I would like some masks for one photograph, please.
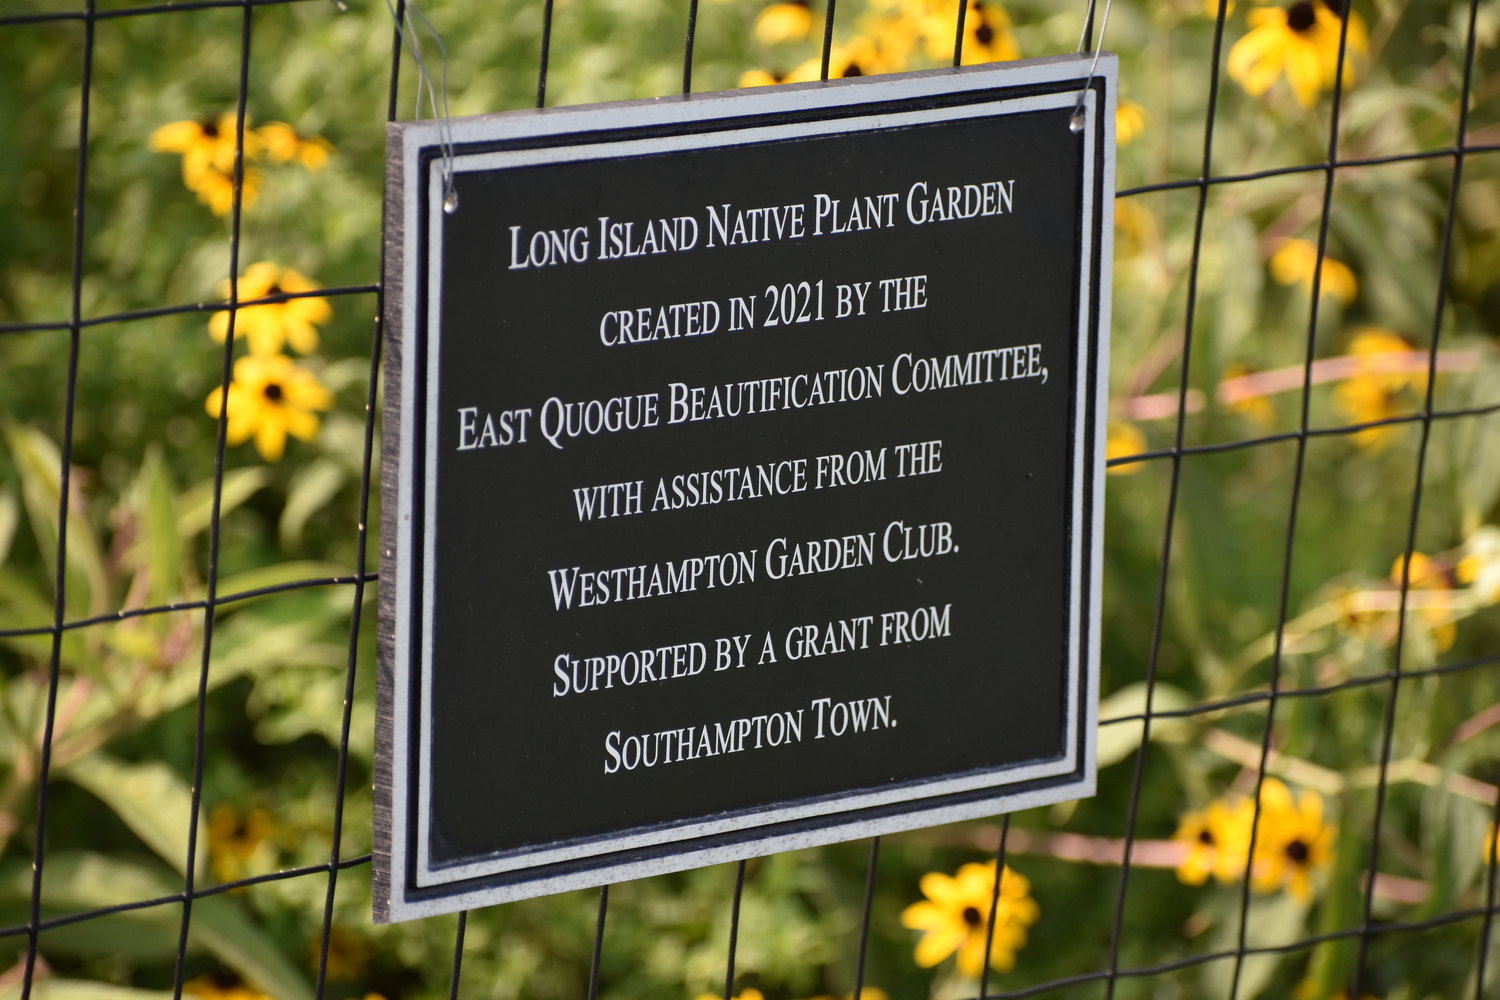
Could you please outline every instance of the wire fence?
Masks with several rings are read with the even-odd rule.
[[[1343,18],[1325,158],[1316,162],[1240,174],[1213,175],[1225,24],[1231,0],[1217,0],[1199,175],[1117,191],[1118,199],[1191,188],[1196,194],[1173,447],[1111,458],[1109,467],[1158,462],[1171,466],[1148,659],[1144,711],[1102,719],[1101,727],[1136,724],[1144,728],[1130,786],[1106,965],[1008,992],[990,992],[989,944],[978,990],[981,1000],[1040,995],[1095,983],[1109,999],[1122,981],[1144,979],[1218,961],[1234,964],[1228,1000],[1237,1000],[1246,959],[1304,951],[1332,941],[1357,940],[1358,958],[1348,996],[1361,998],[1368,987],[1369,951],[1375,939],[1473,923],[1481,928],[1474,960],[1476,997],[1483,997],[1496,903],[1496,840],[1487,840],[1483,903],[1415,921],[1377,921],[1373,912],[1397,706],[1404,685],[1452,673],[1495,669],[1500,653],[1417,670],[1402,666],[1412,570],[1430,441],[1435,424],[1500,413],[1500,404],[1437,410],[1434,398],[1458,196],[1467,158],[1500,151],[1500,145],[1468,142],[1480,0],[1468,0],[1461,96],[1452,146],[1377,157],[1341,158],[1340,126],[1349,22]],[[0,16],[0,28],[49,22],[77,22],[83,39],[72,240],[71,312],[65,320],[0,325],[0,334],[67,332],[69,348],[61,454],[56,566],[67,566],[70,489],[81,338],[89,328],[177,314],[228,311],[230,328],[222,353],[221,385],[231,381],[236,316],[244,307],[308,297],[375,295],[358,506],[357,567],[352,575],[307,579],[232,593],[219,593],[220,508],[225,472],[227,411],[218,416],[205,598],[78,618],[67,616],[67,573],[57,573],[52,624],[0,631],[0,637],[51,636],[51,653],[40,756],[29,920],[0,929],[0,939],[27,938],[20,998],[28,1000],[35,983],[40,933],[120,913],[176,905],[182,907],[173,996],[181,997],[194,901],[262,882],[323,878],[326,888],[315,995],[322,999],[327,981],[335,892],[341,872],[370,863],[370,855],[344,856],[341,845],[358,648],[366,587],[379,579],[366,563],[378,378],[383,344],[381,284],[371,283],[239,299],[247,92],[256,8],[303,0],[194,0],[100,10],[92,0],[81,9]],[[1358,687],[1384,689],[1373,826],[1361,884],[1362,910],[1357,925],[1268,947],[1248,940],[1251,882],[1241,883],[1237,945],[1153,965],[1127,966],[1121,960],[1146,757],[1153,724],[1257,704],[1265,706],[1253,800],[1258,817],[1278,707],[1284,699],[1323,698]],[[90,146],[90,100],[96,23],[117,18],[184,15],[219,8],[241,11],[228,299],[85,316],[83,294]],[[42,919],[52,759],[63,639],[70,631],[104,623],[174,612],[201,612],[204,638],[199,668],[188,855],[181,892]],[[205,712],[216,609],[270,594],[308,588],[349,588],[351,617],[330,855],[325,863],[204,886],[194,878],[205,753]],[[1322,175],[1317,244],[1306,330],[1299,424],[1295,430],[1215,443],[1188,444],[1185,436],[1205,219],[1214,189],[1289,174]],[[1452,161],[1439,250],[1439,281],[1428,346],[1424,404],[1416,413],[1332,427],[1313,427],[1309,410],[1319,329],[1318,303],[1340,170],[1427,160]],[[1286,444],[1295,444],[1295,463],[1282,552],[1275,638],[1267,689],[1179,708],[1158,709],[1155,700],[1184,461],[1192,456]],[[1393,661],[1387,671],[1318,686],[1285,688],[1283,675],[1295,540],[1311,441],[1405,423],[1420,430],[1405,536]],[[853,994],[861,997],[881,850],[880,838],[870,841]],[[747,863],[741,861],[731,901],[723,996],[734,997],[740,907]],[[407,0],[396,0],[387,120],[396,121]],[[599,891],[587,1000],[596,1000],[610,895],[607,885]],[[545,105],[555,0],[544,0],[535,105]],[[688,0],[681,91],[691,93],[699,0]],[[459,997],[467,913],[461,913],[454,942],[450,998]],[[822,40],[822,76],[827,80],[835,20],[835,0],[828,0]],[[1011,825],[1002,816],[995,862],[1003,870]],[[953,65],[958,66],[967,5],[960,3]],[[1083,51],[1092,50],[1095,9],[1089,0]],[[997,878],[987,921],[993,930],[1000,885]]]

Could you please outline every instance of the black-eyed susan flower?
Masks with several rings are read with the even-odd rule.
[[[1228,74],[1252,96],[1263,95],[1283,73],[1299,105],[1310,109],[1321,91],[1333,86],[1340,44],[1342,5],[1335,0],[1301,0],[1287,7],[1260,7],[1247,16],[1252,29],[1232,46],[1227,63]],[[1346,86],[1353,80],[1352,55],[1365,53],[1368,36],[1360,16],[1350,11],[1344,72]]]
[[[754,30],[758,41],[771,45],[799,41],[807,37],[813,25],[813,20],[807,0],[783,0],[765,7],[757,17]]]
[[[149,146],[153,151],[179,153],[182,157],[184,178],[192,188],[192,178],[200,171],[209,166],[217,167],[221,172],[232,173],[236,143],[236,112],[224,112],[217,120],[197,119],[174,122],[158,127],[149,138]],[[255,159],[261,150],[261,139],[250,127],[247,119],[244,137],[245,158]]]
[[[333,395],[309,373],[284,356],[261,357],[252,355],[236,360],[232,381],[227,390],[228,410],[227,442],[235,446],[254,437],[257,450],[265,460],[275,462],[283,455],[287,434],[310,442],[319,432],[320,420],[313,411],[330,409]],[[220,386],[207,397],[205,408],[210,416],[219,418],[226,393]]]
[[[1110,421],[1106,443],[1106,460],[1137,455],[1146,451],[1146,440],[1144,435],[1134,423],[1123,419]],[[1130,463],[1107,468],[1107,474],[1112,475],[1132,475],[1143,469],[1143,463]]]
[[[962,65],[972,65],[1020,58],[1020,49],[1013,33],[1009,16],[997,0],[966,0],[963,47],[961,57]],[[928,57],[939,61],[951,59],[960,0],[913,0],[901,8],[902,15],[892,25],[910,24],[924,37]]]
[[[1189,811],[1182,816],[1172,839],[1184,845],[1184,852],[1176,870],[1179,880],[1190,885],[1202,885],[1212,875],[1225,884],[1243,876],[1247,858],[1249,829],[1252,821],[1253,807],[1248,799],[1241,797],[1231,801],[1215,800],[1204,811]]]
[[[1132,101],[1123,99],[1118,102],[1115,119],[1116,138],[1118,146],[1128,144],[1144,130],[1149,116],[1143,107]]]
[[[1158,244],[1156,221],[1153,215],[1135,199],[1126,198],[1115,200],[1115,248],[1117,253],[1128,257],[1139,253],[1145,246]]]
[[[1008,14],[996,0],[968,0],[968,10],[965,17],[965,36],[961,53],[961,65],[971,65],[1019,59],[1021,53],[1013,32]],[[956,16],[957,6],[955,2],[952,6]]]
[[[1273,278],[1282,285],[1300,284],[1310,292],[1314,273],[1317,269],[1317,246],[1309,240],[1293,238],[1284,241],[1270,259],[1270,268]],[[1332,295],[1346,305],[1353,301],[1357,294],[1358,284],[1353,272],[1344,264],[1325,253],[1321,268],[1320,295]]]
[[[1375,327],[1364,327],[1354,331],[1347,353],[1361,360],[1360,370],[1342,381],[1334,391],[1333,400],[1336,408],[1354,424],[1372,423],[1395,416],[1407,409],[1405,395],[1407,389],[1419,391],[1426,386],[1425,372],[1407,372],[1385,360],[1392,356],[1409,353],[1414,346],[1391,331]],[[1381,452],[1400,429],[1388,424],[1356,431],[1352,436],[1356,446],[1372,454]]]
[[[329,980],[347,982],[359,979],[365,972],[373,955],[371,944],[342,925],[333,925],[328,936],[326,975]],[[322,936],[320,932],[310,937],[307,943],[307,956],[310,966],[316,970],[322,955]]]
[[[1270,429],[1275,424],[1275,407],[1268,395],[1264,394],[1238,395],[1225,405],[1230,411],[1239,413],[1247,417],[1263,429]],[[1240,362],[1232,362],[1226,366],[1223,375],[1224,382],[1243,378],[1251,373],[1249,367]]]
[[[935,966],[956,952],[959,973],[973,979],[982,971],[991,903],[995,890],[996,863],[963,865],[953,877],[936,871],[924,874],[919,885],[926,898],[907,907],[900,916],[904,926],[924,932],[913,953],[916,964],[924,968]],[[1014,966],[1017,952],[1026,944],[1027,930],[1040,916],[1039,906],[1030,895],[1030,881],[1006,867],[1002,872],[998,897],[995,902],[994,932],[990,942],[991,965],[1005,972]]]
[[[229,804],[220,804],[211,814],[208,826],[208,839],[212,870],[220,882],[230,882],[249,875],[253,859],[266,846],[275,829],[273,814],[264,809],[254,808],[244,815]]]
[[[238,308],[235,320],[235,336],[247,340],[252,355],[277,356],[287,344],[300,353],[307,354],[317,349],[319,337],[316,326],[327,323],[332,317],[332,310],[326,299],[319,297],[305,297]],[[288,293],[312,291],[321,286],[289,268],[283,269],[270,262],[258,262],[249,267],[238,283],[238,299],[242,301]],[[210,335],[221,344],[228,335],[230,312],[223,311],[214,314],[209,323]],[[227,280],[220,284],[219,293],[227,298],[231,288]]]
[[[1420,602],[1418,610],[1423,623],[1432,634],[1434,644],[1440,652],[1451,648],[1456,638],[1457,626],[1454,616],[1453,602],[1443,595],[1450,595],[1455,581],[1448,568],[1420,551],[1413,551],[1407,576],[1409,591],[1423,591],[1428,599]],[[1389,578],[1393,586],[1401,586],[1405,556],[1398,556],[1393,563]]]
[[[183,993],[198,997],[202,1000],[273,1000],[270,996],[259,992],[231,976],[212,976],[204,975],[183,984]]]
[[[1297,798],[1280,779],[1268,777],[1263,781],[1260,799],[1261,807],[1254,859],[1251,869],[1252,883],[1259,892],[1272,892],[1284,887],[1296,900],[1306,903],[1312,899],[1314,878],[1330,866],[1336,831],[1332,824],[1325,822],[1323,798],[1314,790],[1305,790]]]
[[[1473,532],[1465,542],[1463,548],[1464,554],[1455,568],[1455,575],[1460,582],[1469,586],[1472,598],[1480,604],[1490,604],[1500,600],[1500,528],[1485,524]]]
[[[734,1000],[764,1000],[763,994],[759,990],[752,987],[744,989],[741,993],[736,995]],[[709,993],[701,993],[694,1000],[723,1000],[717,994]]]
[[[320,171],[327,163],[335,148],[320,136],[303,136],[291,126],[280,122],[269,122],[257,130],[258,137],[264,145],[268,157],[275,163],[285,163],[295,160],[312,172]]]
[[[200,202],[208,206],[215,215],[222,217],[232,211],[234,195],[234,176],[232,170],[225,170],[214,164],[209,164],[196,173],[187,185],[197,196]],[[253,205],[258,196],[261,180],[260,171],[246,165],[242,171],[241,208],[246,209]]]
[[[837,79],[872,75],[884,71],[880,51],[872,39],[863,35],[858,35],[830,48],[828,79]],[[820,80],[821,74],[821,54],[804,62],[787,75],[784,82],[803,82]]]
[[[752,69],[743,73],[738,80],[738,87],[743,88],[774,85],[783,82],[784,76],[769,71],[758,69]]]

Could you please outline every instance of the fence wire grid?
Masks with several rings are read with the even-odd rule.
[[[1229,0],[1217,0],[1200,170],[1198,176],[1118,190],[1119,200],[1186,188],[1196,191],[1173,447],[1110,458],[1108,467],[1164,462],[1171,468],[1142,712],[1100,719],[1100,726],[1140,725],[1142,749],[1135,754],[1106,964],[1009,992],[990,991],[989,940],[977,1000],[1044,995],[1092,984],[1111,999],[1121,981],[1144,979],[1214,962],[1234,963],[1228,1000],[1238,1000],[1242,966],[1250,957],[1301,952],[1332,941],[1357,940],[1358,956],[1348,997],[1366,996],[1370,947],[1376,939],[1477,922],[1480,928],[1473,980],[1476,998],[1484,996],[1496,904],[1496,838],[1487,840],[1483,903],[1412,921],[1379,921],[1373,913],[1397,704],[1404,683],[1500,666],[1500,652],[1423,669],[1403,669],[1412,569],[1430,440],[1435,424],[1500,413],[1500,404],[1437,410],[1434,397],[1458,196],[1467,157],[1500,152],[1500,144],[1471,142],[1468,129],[1481,1],[1468,0],[1461,95],[1453,145],[1377,157],[1339,157],[1349,20],[1342,17],[1325,159],[1249,173],[1215,175],[1212,171]],[[352,575],[311,578],[220,594],[221,504],[225,474],[227,406],[217,420],[205,597],[73,619],[66,611],[68,573],[56,573],[52,623],[0,631],[0,638],[50,637],[51,651],[40,753],[29,920],[0,929],[0,939],[26,939],[19,997],[28,1000],[38,979],[40,933],[121,913],[174,905],[183,907],[175,957],[174,1000],[181,997],[195,901],[255,884],[288,879],[324,879],[326,886],[314,997],[322,1000],[327,985],[335,893],[341,872],[371,863],[369,853],[346,857],[341,848],[357,660],[366,590],[379,576],[367,563],[372,459],[377,435],[376,400],[383,344],[381,285],[375,282],[239,299],[250,57],[257,9],[304,0],[202,0],[98,9],[97,0],[86,0],[82,9],[0,16],[0,29],[50,22],[76,22],[83,39],[71,253],[71,312],[65,320],[0,324],[0,335],[51,332],[69,336],[55,566],[67,566],[70,493],[81,337],[90,328],[178,314],[228,311],[230,332],[222,351],[221,386],[231,382],[236,317],[242,308],[309,297],[374,296],[356,538],[357,566]],[[1153,965],[1127,966],[1121,960],[1145,763],[1153,724],[1264,702],[1266,712],[1255,773],[1255,809],[1276,752],[1271,740],[1278,706],[1283,699],[1321,698],[1365,686],[1385,689],[1374,816],[1361,884],[1362,912],[1358,925],[1273,946],[1257,946],[1248,941],[1251,881],[1241,880],[1237,945]],[[86,316],[82,305],[96,24],[104,20],[150,16],[179,17],[214,9],[238,10],[241,16],[227,299]],[[198,680],[188,851],[181,892],[43,918],[42,901],[62,644],[69,632],[105,623],[177,612],[201,612],[204,637]],[[351,615],[328,861],[206,886],[195,878],[206,750],[205,713],[216,609],[273,593],[340,586],[349,590]],[[1339,170],[1427,160],[1451,160],[1451,175],[1439,249],[1439,278],[1428,347],[1424,405],[1415,413],[1332,427],[1313,427],[1310,416],[1320,297]],[[1201,257],[1210,194],[1214,189],[1289,174],[1321,175],[1322,186],[1301,387],[1300,420],[1296,430],[1192,446],[1185,441]],[[1296,456],[1283,545],[1275,637],[1268,689],[1171,709],[1155,708],[1158,669],[1169,598],[1169,570],[1186,457],[1294,443]],[[1396,637],[1389,671],[1312,687],[1282,688],[1293,558],[1309,445],[1315,439],[1413,423],[1420,431],[1400,579]],[[852,996],[861,997],[882,845],[878,837],[870,841]],[[736,996],[736,948],[747,862],[740,861],[731,898],[723,997]],[[396,121],[408,2],[395,0],[387,120]],[[555,0],[543,0],[535,104],[545,107]],[[599,889],[587,998],[597,1000],[610,887]],[[681,93],[691,94],[699,0],[687,0]],[[458,1000],[468,913],[457,916],[449,999]],[[828,0],[821,42],[822,80],[829,76],[837,0]],[[1087,0],[1082,53],[1095,49],[1095,0]],[[958,4],[953,65],[959,66],[967,4]],[[1011,823],[1003,816],[994,860],[1003,869]],[[987,920],[993,930],[1000,886],[997,878]]]

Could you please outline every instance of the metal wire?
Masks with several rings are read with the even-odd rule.
[[[1233,963],[1229,1000],[1236,1000],[1244,961],[1252,956],[1296,953],[1333,941],[1356,941],[1359,950],[1349,996],[1361,996],[1373,942],[1385,937],[1477,922],[1475,996],[1484,995],[1500,872],[1493,840],[1487,848],[1484,904],[1409,922],[1375,922],[1372,907],[1393,744],[1396,704],[1404,683],[1496,666],[1500,653],[1412,671],[1402,664],[1410,580],[1432,428],[1439,421],[1475,419],[1500,412],[1500,400],[1449,410],[1436,410],[1434,388],[1457,203],[1466,158],[1500,152],[1500,144],[1470,143],[1467,128],[1475,60],[1477,0],[1470,0],[1462,87],[1454,142],[1446,147],[1374,157],[1339,158],[1343,73],[1335,72],[1327,152],[1323,161],[1234,174],[1213,175],[1214,131],[1228,0],[1220,0],[1215,18],[1201,167],[1198,176],[1122,189],[1117,198],[1195,189],[1197,196],[1186,296],[1176,423],[1171,448],[1110,459],[1109,468],[1161,460],[1171,464],[1142,711],[1101,720],[1101,726],[1139,724],[1143,731],[1132,774],[1106,967],[1005,992],[990,993],[989,937],[978,990],[981,1000],[1027,997],[1102,981],[1108,999],[1121,979],[1149,978],[1216,962]],[[180,999],[194,901],[245,887],[294,878],[325,878],[315,998],[324,998],[339,872],[368,863],[371,856],[341,857],[353,702],[366,587],[379,578],[367,565],[379,367],[383,344],[381,284],[348,285],[241,300],[238,296],[245,118],[255,9],[299,0],[196,0],[97,10],[94,0],[84,0],[83,9],[0,17],[0,27],[48,22],[80,22],[84,32],[69,316],[65,319],[0,325],[0,335],[68,333],[69,347],[62,440],[56,566],[66,566],[79,353],[83,330],[174,315],[227,311],[230,329],[221,363],[221,385],[230,382],[236,316],[245,307],[308,297],[375,295],[357,517],[355,572],[346,576],[310,578],[228,594],[217,593],[228,406],[221,408],[217,429],[205,597],[78,618],[66,615],[66,573],[56,573],[52,622],[0,631],[0,638],[51,636],[47,697],[38,762],[37,816],[30,904],[26,923],[0,928],[0,938],[27,937],[21,999],[29,1000],[36,975],[39,937],[43,931],[160,906],[182,906],[173,989]],[[1235,947],[1152,964],[1126,966],[1121,957],[1146,758],[1155,719],[1204,719],[1217,713],[1263,710],[1257,789],[1268,773],[1278,703],[1285,698],[1323,698],[1348,689],[1385,688],[1379,761],[1360,923],[1272,947],[1252,946],[1247,935],[1251,888],[1242,887]],[[94,28],[99,20],[221,9],[241,10],[234,193],[229,234],[230,295],[227,300],[162,306],[84,316],[82,298]],[[204,636],[196,705],[191,814],[182,892],[41,919],[52,753],[63,638],[71,630],[173,612],[201,612]],[[205,719],[208,672],[218,609],[259,597],[307,588],[350,587],[351,613],[335,778],[331,844],[327,862],[204,887],[195,883],[199,811],[207,746]],[[1327,428],[1311,426],[1312,363],[1316,355],[1321,276],[1339,171],[1447,158],[1453,161],[1441,238],[1438,287],[1430,337],[1425,398],[1419,413]],[[1193,354],[1201,253],[1209,192],[1216,187],[1321,171],[1323,191],[1303,365],[1299,424],[1295,431],[1207,444],[1187,444],[1188,390]],[[1163,711],[1154,707],[1183,464],[1187,458],[1292,443],[1297,450],[1283,547],[1275,641],[1266,687]],[[1312,687],[1285,688],[1282,681],[1296,529],[1309,441],[1411,422],[1421,426],[1399,588],[1398,630],[1389,670]],[[869,852],[854,974],[854,1000],[862,1000],[880,852],[876,837]],[[738,862],[730,911],[724,999],[733,1000],[746,862]],[[409,15],[405,0],[395,4],[387,121],[395,119],[403,45],[416,45],[402,31]],[[609,892],[607,885],[600,890],[588,982],[588,1000],[598,1000]],[[545,106],[555,0],[544,0],[535,106]],[[987,928],[992,938],[999,911],[1009,823],[1003,816]],[[688,0],[682,92],[690,95],[699,0]],[[468,913],[458,917],[448,998],[458,1000]],[[821,50],[823,80],[829,75],[836,9],[827,1]],[[959,2],[956,12],[954,66],[961,64],[968,2]],[[1088,1],[1081,51],[1093,51],[1094,0]],[[1338,65],[1345,59],[1347,23],[1343,24]]]

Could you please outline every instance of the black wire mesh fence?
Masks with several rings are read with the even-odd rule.
[[[1079,965],[1071,974],[1006,991],[994,991],[988,943],[978,986],[979,997],[1140,994],[1143,985],[1195,966],[1225,965],[1229,1000],[1240,996],[1243,969],[1258,957],[1305,953],[1337,941],[1357,946],[1346,995],[1361,998],[1372,991],[1371,954],[1384,940],[1468,928],[1475,942],[1472,967],[1448,985],[1452,996],[1468,981],[1476,996],[1485,995],[1495,907],[1496,841],[1486,837],[1481,897],[1466,905],[1401,920],[1381,919],[1375,911],[1397,733],[1398,704],[1414,687],[1447,677],[1495,670],[1500,652],[1412,668],[1403,660],[1418,587],[1416,564],[1431,441],[1444,426],[1473,422],[1500,411],[1500,401],[1442,409],[1436,396],[1455,250],[1454,234],[1467,163],[1500,147],[1471,138],[1469,109],[1490,94],[1475,95],[1476,55],[1493,14],[1478,0],[1463,6],[1460,79],[1452,143],[1387,155],[1354,155],[1342,143],[1351,18],[1340,18],[1323,158],[1244,173],[1215,174],[1227,21],[1233,4],[1217,0],[1208,65],[1207,98],[1198,175],[1119,191],[1121,202],[1191,192],[1180,350],[1169,360],[1182,374],[1167,410],[1173,424],[1170,447],[1114,455],[1109,467],[1164,466],[1168,472],[1160,535],[1140,709],[1101,719],[1102,730],[1136,726],[1141,735],[1119,821],[1105,963]],[[192,312],[228,314],[218,384],[233,381],[235,326],[247,307],[306,299],[373,297],[352,574],[310,575],[242,589],[226,589],[220,570],[229,416],[220,409],[207,514],[207,558],[202,597],[79,615],[70,600],[71,572],[55,572],[50,621],[0,631],[0,639],[45,642],[47,666],[34,771],[36,794],[28,915],[0,933],[24,948],[15,985],[26,1000],[40,980],[39,953],[43,933],[124,913],[180,906],[172,993],[182,995],[195,913],[206,899],[272,881],[321,879],[323,900],[314,992],[321,1000],[327,985],[340,873],[368,864],[369,854],[346,855],[343,844],[352,729],[370,722],[354,718],[361,657],[369,642],[363,611],[377,574],[367,555],[381,349],[382,288],[374,282],[242,297],[242,219],[247,179],[247,111],[257,11],[293,0],[209,0],[103,8],[88,0],[84,7],[0,15],[0,32],[53,24],[82,36],[76,111],[77,159],[72,205],[70,306],[66,318],[0,325],[0,338],[26,334],[69,338],[57,474],[55,550],[45,555],[53,567],[70,566],[80,361],[85,336],[109,337],[114,326]],[[1232,944],[1146,965],[1126,960],[1152,732],[1177,721],[1213,719],[1246,706],[1265,711],[1258,741],[1249,741],[1246,790],[1259,818],[1266,778],[1278,772],[1277,714],[1360,690],[1380,696],[1379,726],[1373,746],[1373,811],[1360,870],[1337,869],[1331,877],[1357,898],[1356,913],[1342,926],[1269,944],[1251,940],[1252,879],[1240,881]],[[238,58],[225,300],[91,314],[85,302],[85,263],[90,221],[91,101],[99,24],[123,18],[193,18],[214,10],[238,15]],[[184,614],[202,621],[195,690],[190,807],[181,890],[53,915],[44,914],[56,744],[65,714],[61,669],[69,637],[105,624]],[[315,590],[342,594],[350,615],[326,862],[205,884],[199,875],[200,805],[212,740],[207,713],[218,610],[269,596]],[[1421,406],[1415,411],[1319,427],[1312,406],[1316,362],[1329,335],[1321,306],[1337,185],[1353,171],[1432,163],[1448,165],[1437,257],[1436,299],[1430,306]],[[1306,176],[1316,233],[1294,429],[1193,444],[1189,434],[1205,236],[1214,197],[1267,179]],[[1181,536],[1179,517],[1192,462],[1206,455],[1286,448],[1293,453],[1265,682],[1260,689],[1165,706],[1156,698]],[[1367,502],[1403,504],[1390,662],[1380,671],[1318,683],[1289,683],[1285,664],[1300,636],[1293,633],[1296,558],[1306,482],[1318,442],[1411,425],[1417,430],[1409,498]],[[883,849],[878,838],[869,844],[851,980],[861,997]],[[728,899],[723,997],[736,995],[740,913],[747,866],[741,861]],[[587,984],[589,1000],[599,995],[610,891],[600,889]],[[543,0],[535,104],[546,105],[555,0]],[[689,0],[685,13],[681,92],[692,93],[699,0]],[[390,42],[387,120],[396,120],[405,40],[397,27]],[[459,996],[468,914],[457,920],[449,997]],[[829,0],[821,35],[821,77],[829,78],[836,9]],[[1002,870],[1015,834],[1005,816],[994,833],[993,858]],[[954,65],[959,65],[969,4],[956,6]],[[1091,1],[1085,16],[1085,50],[1091,47],[1096,12]],[[993,931],[1001,888],[996,879],[986,922]],[[1262,825],[1252,821],[1246,855],[1253,854]],[[403,0],[393,10],[396,25],[409,24]],[[614,922],[633,919],[617,907]]]

